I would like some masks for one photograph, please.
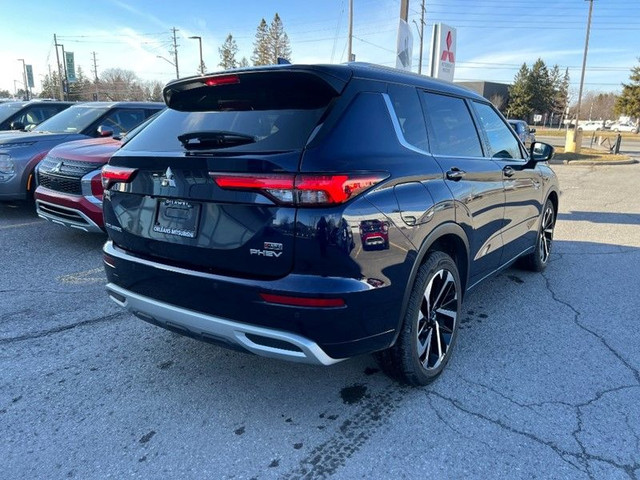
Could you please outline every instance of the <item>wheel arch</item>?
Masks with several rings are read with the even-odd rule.
[[[551,200],[553,204],[554,210],[554,220],[557,218],[559,205],[559,196],[557,191],[556,190],[552,190],[548,193],[547,198],[547,200]],[[546,199],[543,205],[546,204]]]
[[[452,257],[458,267],[461,283],[463,298],[468,284],[469,272],[469,241],[462,227],[452,222],[448,222],[440,225],[432,230],[423,241],[417,254],[406,285],[400,315],[396,329],[396,334],[392,343],[392,346],[396,341],[400,331],[400,327],[404,319],[408,305],[408,301],[419,269],[424,262],[428,253],[434,250],[442,251]]]

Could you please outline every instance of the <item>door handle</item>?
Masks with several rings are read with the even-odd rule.
[[[503,168],[503,172],[506,177],[511,177],[515,174],[515,170],[510,166],[507,166]]]
[[[447,170],[446,175],[447,179],[455,181],[459,181],[461,179],[465,176],[466,172],[462,170],[457,167],[453,167],[448,171]]]

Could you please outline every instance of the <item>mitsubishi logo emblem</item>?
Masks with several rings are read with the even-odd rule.
[[[165,187],[176,187],[176,183],[175,182],[173,173],[170,167],[168,167],[164,175],[164,178],[161,179],[161,185]]]
[[[63,163],[64,162],[60,161],[51,169],[51,173],[60,173]]]
[[[454,52],[450,51],[452,43],[452,35],[450,30],[447,34],[446,41],[446,50],[443,50],[441,58],[441,61],[447,61],[451,63],[455,63],[454,56]]]

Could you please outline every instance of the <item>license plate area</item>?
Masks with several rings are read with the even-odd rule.
[[[159,199],[157,204],[155,222],[153,228],[153,232],[169,235],[177,236],[187,238],[195,238],[198,232],[201,204],[183,200],[169,199]]]

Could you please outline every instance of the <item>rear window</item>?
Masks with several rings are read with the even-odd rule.
[[[125,150],[156,152],[268,152],[293,150],[302,148],[334,97],[338,95],[330,86],[316,76],[308,74],[283,74],[279,73],[254,73],[237,76],[237,83],[214,86],[204,85],[201,79],[195,80],[190,84],[178,85],[174,91],[168,86],[169,108],[124,147]]]

